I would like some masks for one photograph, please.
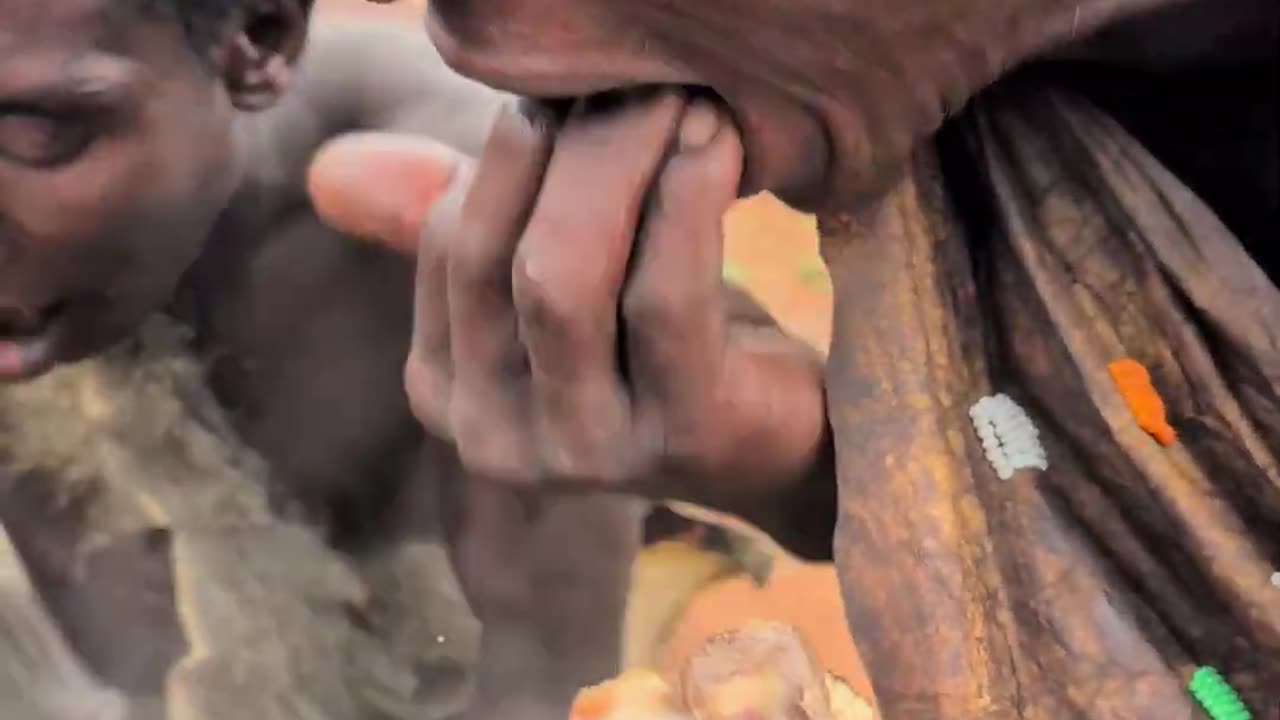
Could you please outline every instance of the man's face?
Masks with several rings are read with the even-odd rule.
[[[224,89],[187,44],[178,22],[139,14],[136,3],[113,0],[4,0],[0,5],[0,381],[33,376],[60,362],[78,359],[124,337],[144,317],[168,300],[182,273],[192,264],[232,189],[235,163],[231,133],[233,112]]]
[[[779,0],[435,0],[429,4],[429,30],[447,60],[463,74],[508,91],[541,98],[578,96],[647,84],[672,84],[709,87],[726,101],[744,135],[748,153],[744,193],[766,188],[806,209],[848,209],[884,188],[915,143],[937,129],[947,114],[1017,62],[1117,17],[1166,0]]]

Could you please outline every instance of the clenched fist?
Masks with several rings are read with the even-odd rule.
[[[832,515],[835,494],[819,358],[804,343],[786,336],[745,296],[727,291],[721,283],[722,215],[738,195],[744,152],[737,130],[717,106],[670,91],[581,104],[563,118],[531,105],[505,112],[497,119],[483,156],[475,163],[428,142],[357,136],[337,141],[319,155],[312,171],[313,195],[322,214],[336,225],[416,252],[418,267],[415,332],[406,368],[406,384],[415,413],[430,431],[452,439],[469,470],[497,481],[574,489],[602,489],[692,500],[747,516],[774,531],[794,513]],[[413,217],[424,217],[423,232],[414,231]]]

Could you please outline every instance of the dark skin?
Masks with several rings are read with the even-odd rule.
[[[624,187],[630,193],[624,213],[636,213],[644,203],[642,193],[665,164],[669,186],[648,207],[653,253],[633,271],[649,286],[634,285],[626,310],[632,378],[648,381],[625,388],[606,372],[597,378],[612,385],[606,402],[591,407],[592,393],[548,400],[572,413],[531,418],[532,377],[509,343],[516,328],[529,342],[556,341],[562,315],[514,317],[508,305],[512,273],[498,270],[471,286],[454,282],[460,273],[511,264],[524,207],[511,196],[528,192],[550,149],[548,128],[515,109],[500,116],[477,164],[431,145],[375,135],[338,140],[322,151],[312,167],[313,190],[331,223],[413,252],[420,234],[409,218],[421,218],[434,203],[433,219],[417,249],[420,302],[438,302],[451,314],[417,326],[414,349],[430,348],[443,367],[422,375],[415,355],[405,368],[415,413],[432,433],[444,436],[462,429],[475,444],[458,444],[474,474],[467,486],[472,531],[455,544],[465,582],[484,589],[486,629],[504,628],[492,657],[505,659],[485,675],[497,686],[540,682],[558,690],[536,705],[479,690],[474,717],[564,717],[576,688],[563,680],[592,673],[592,667],[539,679],[539,669],[591,632],[582,620],[606,616],[563,588],[567,569],[597,582],[593,603],[621,603],[619,568],[573,541],[600,510],[578,512],[570,499],[579,496],[603,509],[618,492],[697,501],[744,516],[804,556],[829,557],[834,488],[820,458],[830,462],[816,353],[788,337],[749,298],[720,286],[720,217],[735,198],[741,155],[735,132],[710,104],[686,109],[683,99],[669,94],[576,120],[579,139],[561,161],[566,179],[605,149],[618,170],[607,181],[576,187],[570,203],[598,210],[596,221],[624,227],[635,220],[606,202]],[[612,247],[592,236],[548,236],[543,240],[582,241],[543,281],[547,287],[581,288],[584,279],[601,289],[618,278],[595,278],[584,258],[606,256],[615,265],[631,239],[619,233]],[[437,199],[419,197],[396,203],[349,173],[362,165],[360,176],[416,176],[421,183],[451,177],[450,190]],[[722,416],[730,421],[745,413],[746,423],[700,428],[685,425],[680,413],[700,407],[714,387],[724,388]],[[474,321],[476,332],[462,347],[422,342],[425,336]],[[580,352],[612,354],[612,340],[587,333],[579,337],[587,346],[564,345],[563,362]],[[698,343],[698,355],[672,352],[669,322],[692,320],[679,338]],[[777,434],[758,421],[785,407],[796,411],[796,421]],[[602,305],[579,328],[613,324],[613,305]],[[481,395],[493,373],[508,373],[515,384]],[[629,523],[622,518],[594,533],[597,538],[621,537]],[[596,431],[579,437],[578,413],[589,413]],[[682,138],[693,147],[685,160],[668,158]],[[481,237],[458,235],[448,223],[483,229]],[[555,215],[570,207],[540,207],[548,231]],[[730,336],[743,350],[722,354],[716,345]],[[530,609],[566,622],[529,623]],[[629,390],[633,399],[654,401],[633,409],[620,399]],[[638,126],[646,131],[642,141],[619,142]],[[693,401],[685,407],[655,402],[667,398]],[[546,433],[558,433],[563,444],[544,444]],[[669,292],[678,286],[697,293],[686,297]],[[465,239],[466,259],[451,253]],[[585,363],[573,370],[596,371],[602,366]],[[758,463],[777,455],[777,464]],[[713,378],[725,366],[729,376]]]
[[[596,674],[604,664],[579,651],[583,663],[570,673],[547,663],[586,638],[605,634],[603,602],[620,609],[626,581],[623,565],[578,541],[588,522],[600,547],[634,547],[635,515],[626,516],[627,504],[609,498],[634,487],[599,479],[601,468],[583,468],[578,478],[547,477],[536,459],[524,454],[504,467],[487,466],[479,459],[469,482],[460,486],[470,531],[456,539],[457,567],[487,609],[477,609],[489,628],[506,627],[491,657],[505,659],[485,675],[495,687],[539,683],[556,690],[534,705],[480,690],[476,697],[495,703],[472,709],[476,717],[563,717],[578,686],[566,681]],[[342,137],[323,147],[311,167],[311,189],[319,210],[329,223],[362,237],[379,239],[408,254],[417,250],[420,220],[435,206],[459,201],[457,189],[473,183],[476,162],[432,143],[377,132]],[[834,488],[819,469],[797,478],[792,467],[761,468],[727,457],[734,448],[725,448],[719,476],[685,465],[651,465],[643,489],[657,499],[680,498],[702,501],[752,520],[803,557],[829,558]],[[655,275],[667,273],[700,290],[709,279],[709,294],[690,300],[681,311],[701,306],[704,319],[745,340],[765,365],[788,369],[794,381],[760,397],[781,399],[781,392],[793,392],[818,404],[806,414],[818,427],[798,424],[798,432],[770,438],[744,437],[742,443],[822,443],[821,398],[812,382],[819,360],[812,350],[782,334],[767,313],[741,292],[721,287],[718,248],[690,242],[678,244],[649,271]],[[489,159],[521,157],[536,138],[526,117],[515,108],[498,119],[485,152]],[[624,147],[621,182],[647,182],[633,166],[654,163],[663,153],[672,127],[659,127],[646,144]],[[718,200],[711,204],[686,203],[671,210],[702,211],[702,228],[719,238],[719,215],[731,199],[736,178],[731,153]],[[598,132],[617,131],[609,126],[653,119],[652,106],[642,103],[605,116]],[[521,441],[519,424],[476,429],[476,439],[498,446]],[[513,191],[527,183],[529,164],[503,164],[492,179]],[[402,179],[401,186],[428,188],[419,193],[389,193],[365,181],[372,177]],[[745,482],[723,495],[707,496],[725,472],[737,472]],[[414,409],[427,423],[448,396],[443,394]],[[571,569],[591,591],[580,596],[567,590],[564,579]],[[471,368],[482,381],[486,358],[463,356],[457,366]],[[655,463],[651,447],[638,446],[628,462]],[[483,312],[492,307],[482,298],[458,302],[454,307]],[[635,338],[636,356],[665,337]],[[612,446],[598,446],[598,460],[613,463]],[[439,265],[424,262],[418,253],[420,273],[441,273]],[[492,251],[476,244],[476,252],[502,252],[503,237],[494,236]],[[738,379],[750,385],[753,362],[747,361]],[[501,222],[502,215],[473,208],[483,220]],[[701,121],[719,122],[711,107],[701,107]],[[529,623],[530,613],[562,621]],[[507,470],[517,470],[521,482],[509,486]],[[425,238],[459,237],[428,231]],[[538,669],[551,667],[551,677],[540,677]],[[687,173],[684,183],[696,183],[698,175]],[[693,187],[691,198],[703,197],[702,188]],[[600,517],[613,507],[613,521]],[[609,442],[626,442],[621,432]]]
[[[727,319],[717,280],[720,266],[720,218],[737,195],[742,151],[734,129],[713,106],[666,93],[596,113],[571,116],[558,134],[553,155],[549,121],[510,114],[500,118],[474,176],[462,178],[434,212],[419,252],[419,288],[438,288],[433,299],[450,312],[418,316],[416,340],[406,375],[416,415],[434,432],[455,438],[467,465],[488,476],[561,481],[571,487],[640,490],[652,496],[689,499],[740,512],[762,523],[777,488],[798,485],[827,442],[816,356],[802,344],[771,332],[755,333]],[[586,311],[579,310],[593,291],[621,285],[630,244],[627,233],[642,212],[646,218],[644,252],[633,258],[625,291]],[[600,160],[601,151],[614,153],[617,170],[587,189],[563,185]],[[569,198],[596,209],[590,223],[600,232],[562,235],[558,224],[574,216]],[[625,332],[629,378],[622,380],[613,368],[616,342]],[[439,339],[452,328],[474,324],[476,337]],[[793,411],[792,421],[780,427],[771,422],[778,411]],[[510,277],[487,275],[488,268],[515,265]],[[501,159],[519,158],[516,170],[498,174]],[[498,377],[510,380],[507,393],[488,391]],[[540,177],[545,190],[536,200],[527,194]],[[622,306],[622,325],[616,325],[613,308]],[[687,297],[674,291],[686,287],[700,291]],[[454,227],[480,230],[455,235]]]
[[[420,420],[455,441],[466,463],[519,485],[605,487],[653,494],[646,468],[671,467],[680,487],[655,490],[741,508],[744,487],[795,488],[821,472],[825,436],[834,442],[841,496],[836,548],[850,620],[888,718],[1190,717],[1185,681],[1195,664],[1219,665],[1256,710],[1272,705],[1280,682],[1280,601],[1268,581],[1279,559],[1280,507],[1272,456],[1277,446],[1275,235],[1275,102],[1277,16],[1274,2],[1122,2],[892,3],[827,0],[781,3],[581,0],[546,6],[521,0],[434,3],[428,28],[447,60],[462,73],[506,90],[546,100],[651,84],[710,86],[730,117],[706,144],[680,144],[678,126],[716,110],[688,103],[677,88],[615,110],[502,124],[480,166],[432,216],[420,248],[420,304],[406,384]],[[824,251],[837,288],[836,333],[826,374],[792,356],[746,342],[703,313],[719,241],[714,220],[734,195],[762,187],[822,216]],[[983,459],[965,412],[976,399],[1004,388],[1033,409],[1056,463],[1048,474],[1001,486]],[[1185,438],[1161,452],[1134,426],[1107,375],[1106,362],[1128,355],[1147,364]],[[528,169],[523,188],[487,169],[499,159]],[[1198,112],[1206,101],[1237,131],[1225,132]],[[656,291],[651,267],[678,254]]]
[[[164,17],[132,17],[113,0],[18,1],[0,11],[0,379],[18,383],[102,350],[126,337],[151,312],[169,311],[195,328],[195,348],[210,366],[210,383],[243,437],[269,461],[282,506],[323,526],[335,544],[353,550],[432,529],[426,518],[440,517],[470,602],[485,625],[480,698],[474,717],[561,717],[575,689],[615,673],[629,566],[640,536],[640,510],[626,499],[574,496],[534,504],[502,485],[464,481],[452,450],[424,437],[402,393],[401,370],[411,331],[413,268],[401,255],[356,243],[320,222],[307,196],[306,169],[317,146],[341,132],[370,127],[430,137],[456,159],[477,151],[504,97],[446,71],[421,36],[368,28],[319,30],[302,56],[308,8],[291,0],[268,0],[230,17],[205,55],[193,51],[176,23]],[[7,475],[0,513],[48,603],[94,671],[118,688],[156,694],[183,641],[165,635],[173,611],[156,601],[167,573],[163,542],[122,549],[128,574],[112,578],[109,564],[96,563],[86,585],[68,555],[76,537],[75,518],[40,490],[57,479]],[[379,176],[388,193],[420,202],[442,191],[447,175],[405,185]],[[476,544],[477,536],[501,536],[503,516],[523,518],[519,552],[494,553],[495,542]],[[83,612],[86,592],[94,597],[94,612]]]

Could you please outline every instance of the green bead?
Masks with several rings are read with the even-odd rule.
[[[1252,720],[1252,715],[1239,696],[1215,668],[1205,666],[1197,669],[1188,685],[1188,690],[1213,720]]]

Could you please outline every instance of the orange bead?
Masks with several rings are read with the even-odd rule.
[[[1139,426],[1163,446],[1173,445],[1177,437],[1176,431],[1167,420],[1165,403],[1153,385],[1149,372],[1143,365],[1134,360],[1126,358],[1108,364],[1108,372]]]

